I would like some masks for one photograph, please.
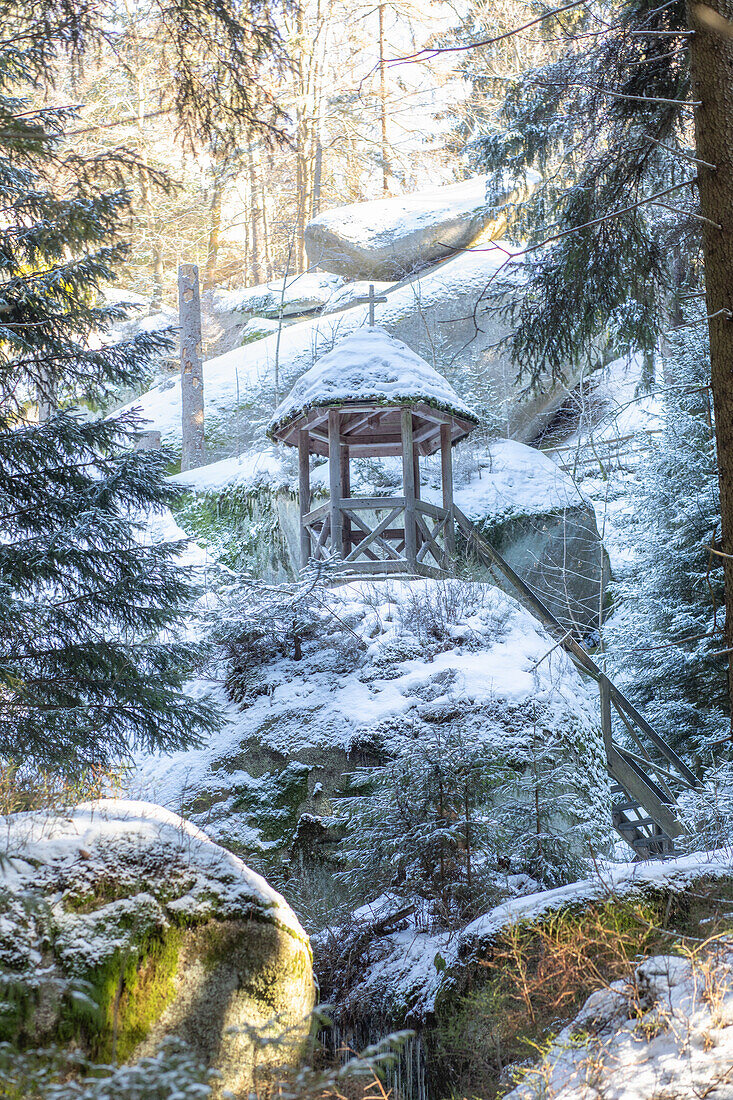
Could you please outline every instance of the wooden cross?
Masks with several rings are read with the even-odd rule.
[[[368,297],[357,298],[353,300],[353,304],[364,304],[368,303],[369,307],[369,326],[374,327],[375,321],[374,310],[375,304],[386,302],[388,300],[386,296],[377,296],[375,293],[375,288],[373,284],[370,284]]]

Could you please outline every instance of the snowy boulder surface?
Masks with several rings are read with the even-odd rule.
[[[728,1100],[733,1094],[733,953],[729,949],[707,957],[652,956],[637,966],[631,980],[618,981],[591,994],[571,1025],[561,1031],[540,1064],[507,1096],[505,1100],[646,1100],[653,1097],[667,1100],[696,1100],[703,1096]]]
[[[486,179],[477,177],[464,182],[403,196],[353,204],[322,213],[305,227],[305,244],[310,264],[352,279],[398,279],[471,243],[490,218],[490,209],[486,200]]]
[[[277,867],[297,843],[301,828],[323,822],[323,841],[329,843],[328,821],[347,784],[345,776],[359,766],[379,762],[399,751],[406,738],[435,738],[436,730],[491,747],[517,761],[521,773],[528,742],[536,731],[566,765],[575,807],[563,827],[567,843],[584,860],[590,839],[602,847],[610,831],[609,794],[595,692],[537,622],[513,600],[489,584],[427,581],[365,581],[318,590],[302,627],[298,653],[283,638],[265,636],[242,649],[229,674],[229,723],[204,750],[140,759],[134,789],[170,805],[184,805],[188,815],[217,840],[249,857]]]
[[[40,812],[14,814],[2,819],[3,861],[0,865],[0,982],[15,992],[0,1007],[0,1038],[19,1044],[78,1043],[96,1060],[137,1058],[152,1052],[170,1034],[185,1040],[204,1061],[221,1073],[219,1087],[245,1096],[252,1086],[253,1048],[246,1027],[264,1028],[276,1013],[282,1013],[281,1027],[295,1025],[296,1047],[305,1037],[314,996],[310,949],[307,937],[286,902],[260,877],[182,818],[153,804],[112,799],[83,804],[63,815]]]
[[[276,318],[280,316],[291,317],[304,314],[323,308],[334,293],[342,287],[344,280],[332,274],[320,273],[304,273],[291,276],[285,279],[274,279],[267,283],[247,288],[215,292],[213,305],[216,313],[240,312],[248,317]]]
[[[533,440],[568,395],[565,387],[547,387],[545,392],[530,394],[517,382],[515,366],[499,343],[508,331],[506,324],[485,312],[483,304],[506,257],[506,251],[498,250],[464,253],[387,292],[387,301],[375,307],[375,324],[406,344],[449,380],[459,394],[475,403],[466,389],[467,381],[479,378],[484,393],[490,393],[491,415],[502,434],[525,441]],[[251,406],[273,389],[277,371],[280,395],[288,392],[297,379],[342,339],[368,323],[368,307],[359,305],[338,312],[295,323],[268,337],[216,356],[204,364],[204,394],[208,452],[213,460],[236,454],[243,427],[251,418]],[[150,427],[161,431],[165,443],[180,446],[181,404],[180,379],[168,378],[125,406],[138,409]],[[567,387],[573,385],[573,371],[569,365]]]
[[[540,596],[555,616],[568,627],[584,630],[599,629],[610,573],[608,557],[599,533],[593,506],[581,493],[571,478],[548,455],[513,440],[495,440],[478,459],[478,469],[469,482],[456,488],[455,499],[458,506],[513,568]]]

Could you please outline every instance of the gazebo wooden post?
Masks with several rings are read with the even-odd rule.
[[[408,408],[401,408],[401,435],[403,470],[403,488],[405,500],[404,520],[405,540],[405,555],[409,569],[417,569],[417,554],[416,531],[415,458],[413,440],[412,410]]]
[[[449,514],[449,519],[446,526],[444,540],[447,559],[453,558],[455,553],[455,528],[453,514],[453,477],[451,428],[449,424],[442,424],[440,429],[441,451],[441,472],[443,507]]]
[[[299,479],[300,547],[300,568],[305,568],[310,558],[311,550],[311,544],[310,535],[306,527],[304,520],[310,509],[310,472],[309,433],[307,429],[298,431]]]
[[[341,489],[342,499],[347,500],[350,496],[350,460],[349,445],[342,441],[340,445],[340,469]],[[342,539],[344,550],[344,556],[347,556],[351,549],[351,523],[349,517],[342,513]]]
[[[417,445],[413,443],[413,466],[414,484],[415,500],[420,501],[420,460],[419,451]],[[420,551],[423,541],[422,533],[416,520],[415,525],[415,534],[416,552]]]
[[[339,410],[335,408],[329,408],[328,416],[329,468],[330,516],[331,548],[333,554],[343,558],[342,518],[341,505],[342,490],[341,485],[341,456],[340,417]]]

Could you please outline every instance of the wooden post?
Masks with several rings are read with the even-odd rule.
[[[198,267],[193,264],[180,264],[178,269],[181,378],[182,425],[182,447],[181,470],[186,471],[203,465],[205,461],[204,420],[204,399],[201,336],[201,317]]]
[[[401,433],[403,468],[403,488],[405,500],[404,525],[405,533],[405,554],[408,565],[411,569],[415,570],[417,566],[416,524],[415,520],[416,508],[415,479],[412,410],[404,407],[401,412]]]
[[[341,448],[339,414],[338,409],[330,408],[328,414],[329,458],[330,515],[331,547],[332,554],[343,557],[342,519],[341,508]]]
[[[310,479],[309,456],[309,432],[301,429],[298,434],[299,474],[299,503],[300,525],[300,563],[301,569],[306,567],[310,558],[311,548],[310,534],[304,525],[304,518],[310,509]]]
[[[443,508],[450,513],[450,518],[445,530],[445,535],[444,539],[447,558],[452,559],[455,553],[455,532],[453,514],[453,479],[451,433],[450,425],[444,424],[440,427],[441,447],[441,473],[443,504]]]
[[[350,459],[349,446],[345,443],[341,443],[340,448],[340,460],[341,494],[343,500],[347,500],[350,496]],[[347,556],[351,549],[351,523],[349,518],[342,513],[342,538],[344,549],[344,555]]]
[[[610,686],[609,680],[605,674],[601,674],[598,679],[598,683],[600,696],[600,702],[601,724],[605,750],[608,758],[611,756],[613,747],[613,735]]]

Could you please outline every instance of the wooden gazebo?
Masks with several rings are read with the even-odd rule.
[[[445,566],[453,551],[453,515],[452,446],[475,428],[478,419],[444,378],[410,348],[381,329],[367,326],[346,337],[301,377],[275,413],[267,433],[271,438],[299,448],[300,557],[302,567],[310,560],[335,556],[356,573],[431,573]],[[350,466],[351,458],[402,456],[403,492],[401,496],[351,497]],[[441,451],[442,507],[420,500],[420,458]],[[329,461],[329,500],[311,511],[310,454],[326,456]]]

